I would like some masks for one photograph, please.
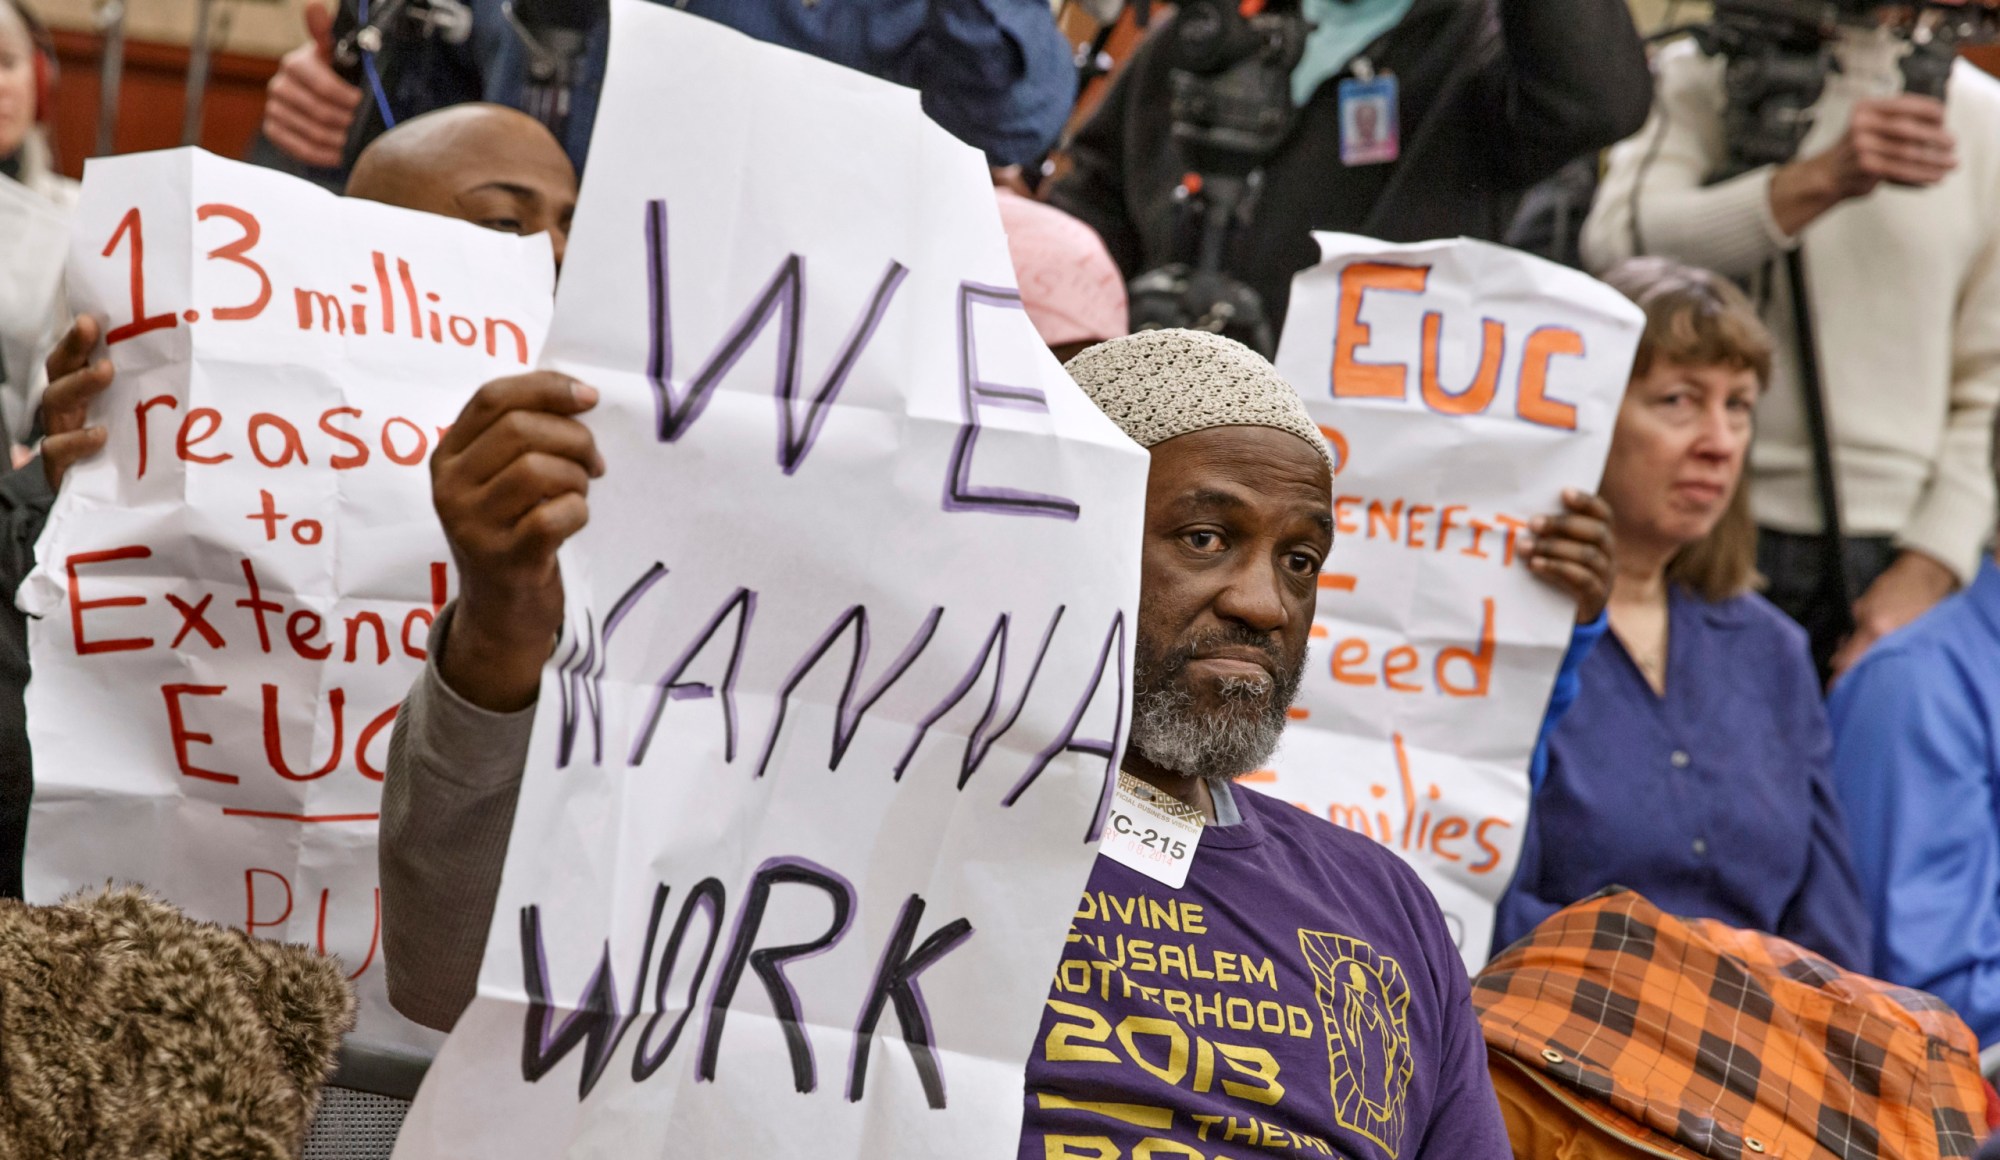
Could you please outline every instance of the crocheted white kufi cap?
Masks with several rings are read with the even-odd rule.
[[[1309,444],[1332,472],[1333,466],[1328,448],[1295,389],[1260,355],[1240,343],[1211,333],[1185,329],[1158,329],[1139,332],[1092,346],[1069,361],[1064,368],[1099,408],[1132,439],[1147,449],[1182,434],[1220,426],[1264,426],[1294,434]]]

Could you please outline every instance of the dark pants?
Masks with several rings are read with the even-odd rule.
[[[25,716],[24,695],[29,673],[25,616],[10,604],[13,589],[0,584],[0,591],[8,594],[8,604],[0,609],[0,898],[20,899],[24,892],[24,853],[32,791],[32,766]]]
[[[1808,631],[1814,661],[1823,682],[1829,675],[1832,656],[1853,627],[1851,606],[1894,560],[1898,551],[1890,537],[1846,537],[1841,546],[1847,588],[1843,594],[1836,578],[1826,574],[1823,545],[1819,536],[1794,534],[1762,528],[1758,538],[1758,567],[1769,583],[1764,595]]]

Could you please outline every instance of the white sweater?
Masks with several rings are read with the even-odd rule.
[[[63,241],[78,198],[79,184],[53,171],[40,129],[30,134],[22,149],[19,183],[0,177],[0,453],[9,442],[27,444],[46,381],[43,360],[69,326],[70,316],[62,285],[62,270],[67,247]]]
[[[1947,124],[1958,140],[1958,169],[1939,185],[1919,191],[1882,185],[1870,196],[1846,201],[1805,227],[1802,238],[1844,522],[1849,535],[1886,535],[1939,560],[1969,583],[1994,527],[1995,491],[1991,452],[1996,400],[2000,400],[2000,83],[1960,60],[1949,78]],[[1663,50],[1656,61],[1658,95],[1652,118],[1639,135],[1616,146],[1581,242],[1586,264],[1599,272],[1634,253],[1634,208],[1641,252],[1666,255],[1742,278],[1767,297],[1763,315],[1777,338],[1772,388],[1759,407],[1751,465],[1753,507],[1761,525],[1803,534],[1821,528],[1796,363],[1789,289],[1777,258],[1801,240],[1784,236],[1771,216],[1769,166],[1714,185],[1703,184],[1724,162],[1722,64],[1684,40]],[[1882,34],[1854,32],[1836,46],[1844,71],[1831,76],[1799,156],[1812,156],[1839,139],[1856,99],[1901,91],[1897,43]]]

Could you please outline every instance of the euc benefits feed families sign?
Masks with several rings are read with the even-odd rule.
[[[1516,872],[1529,798],[1528,767],[1576,609],[1570,600],[1527,570],[1523,551],[1531,518],[1558,513],[1563,489],[1596,490],[1644,318],[1624,296],[1586,275],[1503,247],[1466,240],[1397,245],[1346,235],[1322,234],[1322,263],[1297,276],[1276,365],[1302,396],[1333,450],[1335,547],[1322,573],[1308,672],[1279,753],[1248,783],[1388,846],[1410,862],[1434,891],[1470,971],[1487,961],[1495,902]]]

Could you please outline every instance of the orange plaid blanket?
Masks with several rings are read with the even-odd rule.
[[[1488,965],[1474,981],[1473,994],[1498,1077],[1523,1080],[1644,1154],[1737,1160],[1767,1157],[1873,1160],[1970,1157],[1984,1123],[1985,1097],[1973,1034],[1946,1005],[1925,993],[1858,976],[1775,936],[1666,915],[1636,893],[1614,888],[1559,912]]]

